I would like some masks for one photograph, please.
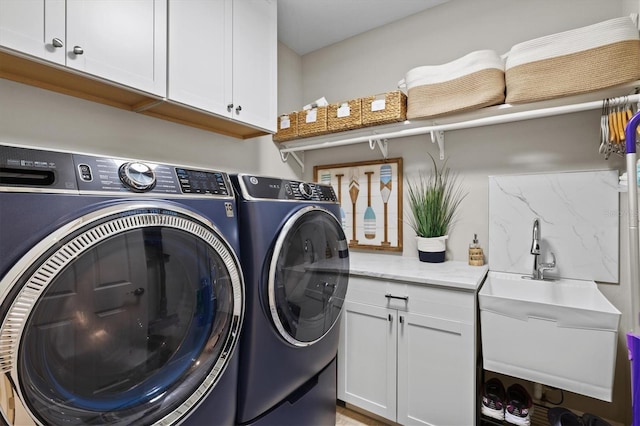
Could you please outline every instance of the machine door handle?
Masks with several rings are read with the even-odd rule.
[[[386,298],[391,299],[397,299],[401,300],[408,301],[409,296],[396,296],[389,293],[388,292],[385,296]]]

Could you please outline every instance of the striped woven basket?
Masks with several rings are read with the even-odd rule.
[[[514,104],[537,101],[590,92],[640,79],[640,41],[637,28],[629,16],[605,21],[592,25],[523,42],[512,47],[507,56],[505,67],[506,91],[506,102]]]
[[[489,50],[481,50],[469,54],[454,61],[442,65],[417,67],[407,72],[405,79],[399,85],[405,84],[408,92],[407,109],[407,119],[434,117],[481,108],[502,103],[504,99],[504,90],[505,86],[503,61],[496,52]]]

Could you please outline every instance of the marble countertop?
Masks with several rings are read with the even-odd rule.
[[[418,258],[376,253],[369,253],[350,251],[350,274],[354,276],[362,276],[395,280],[426,285],[435,285],[473,291],[477,291],[481,285],[488,271],[488,266],[470,266],[467,262],[457,261],[448,261],[441,263],[428,263],[419,261]]]

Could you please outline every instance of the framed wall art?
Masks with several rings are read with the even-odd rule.
[[[402,251],[402,193],[402,157],[382,160],[314,166],[314,178],[316,182],[332,185],[341,205],[342,225],[350,248],[395,251]]]

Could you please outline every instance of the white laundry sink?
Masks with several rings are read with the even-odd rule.
[[[563,279],[544,281],[528,279],[519,274],[494,272],[490,271],[479,293],[480,318],[484,369],[494,371],[561,388],[611,402],[611,396],[617,348],[617,333],[621,314],[599,290],[594,281]]]

